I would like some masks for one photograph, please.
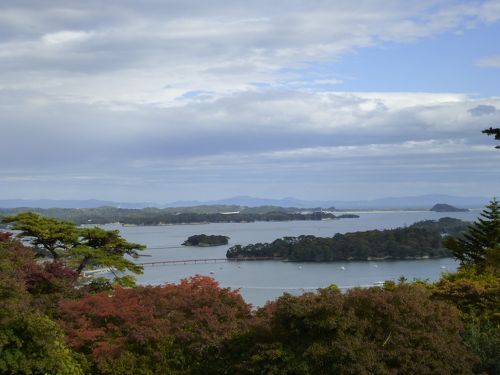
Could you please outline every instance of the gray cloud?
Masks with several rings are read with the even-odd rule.
[[[415,183],[414,188],[428,181],[434,187],[475,177],[490,182],[482,187],[486,190],[500,181],[490,178],[494,170],[500,172],[498,164],[492,157],[494,151],[480,132],[484,125],[480,118],[460,116],[464,107],[475,108],[488,105],[462,95],[441,94],[333,93],[310,93],[289,91],[259,92],[240,93],[214,99],[189,98],[182,106],[163,108],[144,106],[133,109],[112,111],[97,105],[46,103],[29,97],[24,104],[28,110],[21,112],[3,112],[10,126],[9,139],[0,150],[0,165],[3,172],[0,181],[0,193],[35,184],[40,192],[55,185],[74,193],[87,190],[86,196],[95,190],[108,191],[130,200],[133,192],[151,190],[147,197],[165,202],[167,191],[170,197],[182,198],[192,190],[194,199],[197,183],[208,186],[220,196],[225,191],[241,192],[250,187],[263,193],[273,185],[294,196],[287,184],[296,188],[299,179],[302,195],[312,188],[327,197],[330,184],[341,183],[348,195],[347,182],[357,184],[368,180],[376,185]],[[7,93],[13,101],[20,100],[11,93]],[[500,113],[493,113],[494,118],[500,120]],[[225,185],[222,191],[215,187]]]
[[[289,91],[244,92],[214,99],[200,100],[197,96],[178,107],[161,108],[146,106],[125,110],[111,110],[98,104],[90,105],[48,102],[34,93],[23,101],[24,112],[13,110],[8,103],[9,99],[21,105],[20,99],[13,91],[5,92],[3,115],[12,141],[0,150],[0,164],[7,168],[11,163],[9,156],[15,155],[18,164],[45,163],[61,164],[61,159],[76,162],[84,162],[98,158],[120,162],[137,158],[174,158],[211,155],[226,152],[255,153],[300,148],[401,142],[413,140],[460,138],[467,137],[475,140],[481,137],[480,131],[484,124],[473,116],[457,120],[464,106],[481,107],[477,102],[461,95],[413,94],[312,93]],[[31,152],[17,150],[20,143]]]
[[[2,146],[0,150],[0,195],[7,197],[91,197],[121,200],[159,200],[217,198],[245,191],[254,195],[318,197],[348,196],[372,189],[396,195],[403,186],[419,194],[427,182],[441,192],[464,193],[471,175],[478,181],[490,181],[480,185],[487,196],[499,182],[487,175],[500,170],[490,157],[492,151],[481,131],[484,126],[479,114],[500,122],[499,99],[475,99],[462,94],[390,93],[358,93],[332,92],[340,79],[334,75],[314,75],[309,81],[297,73],[313,62],[334,61],[349,52],[390,42],[407,42],[481,22],[496,22],[500,16],[499,2],[397,1],[361,1],[309,2],[292,0],[266,1],[194,1],[33,1],[0,2],[0,99]]]
[[[496,112],[497,112],[497,108],[495,106],[489,105],[479,105],[475,107],[468,110],[469,113],[473,116],[480,116],[492,114]]]

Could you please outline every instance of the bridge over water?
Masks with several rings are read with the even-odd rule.
[[[230,262],[252,261],[271,260],[281,260],[281,258],[271,257],[249,257],[247,258],[212,258],[194,259],[172,260],[164,260],[160,261],[146,262],[138,263],[139,265],[146,266],[168,265],[191,264],[207,263]]]

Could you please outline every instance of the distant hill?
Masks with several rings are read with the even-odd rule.
[[[431,207],[437,202],[446,202],[451,205],[464,208],[482,208],[490,201],[491,197],[464,197],[439,194],[427,194],[429,195],[381,198],[372,200],[354,201],[333,201],[334,205],[337,209],[342,208],[377,209],[375,208],[386,209],[401,209],[405,208],[414,209],[418,208],[423,209]]]
[[[439,204],[435,204],[430,210],[430,211],[439,212],[466,212],[470,211],[468,209],[458,208],[448,204],[438,203]]]
[[[0,208],[16,208],[20,207],[39,208],[94,208],[107,206],[111,207],[126,208],[138,208],[136,209],[159,206],[157,204],[148,202],[131,203],[129,202],[119,202],[100,200],[93,199],[83,200],[60,200],[42,199],[36,200],[14,199],[8,199],[6,200],[0,200]]]
[[[438,194],[431,194],[427,195],[399,197],[392,197],[369,200],[303,200],[291,197],[277,199],[246,196],[237,196],[225,199],[206,201],[191,200],[187,201],[177,201],[169,203],[139,202],[119,202],[93,199],[85,200],[50,200],[46,199],[36,200],[11,199],[5,200],[0,200],[0,208],[28,207],[33,208],[95,208],[104,206],[139,209],[149,207],[163,208],[174,207],[192,207],[206,205],[222,205],[248,207],[273,206],[278,207],[315,208],[334,208],[339,210],[352,209],[360,210],[365,209],[426,209],[433,206],[437,202],[446,202],[451,205],[462,208],[468,207],[473,208],[481,208],[489,202],[490,198],[482,197],[462,197]]]
[[[237,196],[229,198],[202,202],[203,201],[178,201],[165,204],[166,207],[182,207],[200,205],[232,205],[250,207],[268,206],[285,207],[309,208],[316,207],[321,207],[321,205],[316,205],[313,203],[323,203],[320,202],[301,200],[291,197],[281,198],[283,199],[259,198],[248,196]]]
[[[259,198],[247,196],[238,196],[230,198],[212,201],[200,202],[195,202],[191,201],[187,202],[175,202],[164,205],[168,207],[183,207],[196,204],[211,204],[234,205],[253,207],[268,205],[273,206],[287,207],[310,208],[316,207],[341,209],[426,209],[433,206],[437,202],[447,202],[452,205],[460,207],[465,207],[480,208],[484,206],[489,202],[490,198],[482,197],[463,197],[438,194],[428,194],[430,195],[395,197],[391,197],[369,200],[358,200],[354,201],[338,200],[302,200],[290,197],[279,199]]]

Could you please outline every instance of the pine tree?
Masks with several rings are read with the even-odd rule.
[[[465,267],[475,265],[481,269],[486,265],[487,261],[492,260],[494,261],[499,259],[498,253],[500,252],[500,203],[494,198],[486,207],[482,212],[476,222],[470,225],[467,232],[460,238],[448,237],[444,242],[444,246],[452,251],[453,255],[460,261],[461,265]]]
[[[11,216],[3,217],[0,222],[12,224],[12,228],[21,232],[16,236],[30,242],[36,252],[56,262],[62,261],[65,265],[72,268],[80,275],[84,270],[101,267],[108,268],[113,272],[115,277],[114,282],[124,286],[132,286],[134,283],[132,275],[119,276],[115,271],[124,273],[128,271],[137,274],[142,274],[142,267],[131,260],[130,257],[135,258],[139,256],[138,252],[145,249],[143,245],[129,242],[124,239],[117,230],[106,230],[97,227],[91,228],[77,228],[74,223],[61,221],[53,218],[44,217],[30,212],[26,212]]]
[[[481,132],[488,135],[493,135],[495,138],[495,140],[500,140],[500,128],[494,128],[490,127],[489,129],[486,129]],[[500,149],[500,145],[499,145],[495,147],[498,149]]]

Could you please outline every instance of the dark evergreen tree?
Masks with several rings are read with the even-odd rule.
[[[488,135],[494,135],[495,139],[496,140],[500,140],[500,128],[494,128],[490,127],[489,129],[486,129],[481,132]],[[499,145],[495,147],[498,149],[500,149],[500,145]]]
[[[460,238],[448,237],[444,242],[445,247],[451,250],[453,254],[460,262],[462,266],[470,266],[475,265],[482,269],[488,260],[498,259],[498,252],[500,252],[500,206],[498,201],[494,198],[486,207],[482,212],[476,222],[469,226],[468,231]]]

